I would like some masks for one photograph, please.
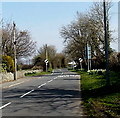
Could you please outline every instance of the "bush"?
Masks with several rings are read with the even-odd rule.
[[[25,76],[33,75],[37,73],[35,72],[27,72],[29,73],[25,73]]]
[[[5,55],[3,55],[2,58],[2,68],[8,72],[14,72],[14,62],[12,58],[12,57]]]
[[[103,72],[102,71],[98,71],[98,75],[103,75]]]
[[[89,70],[90,71],[86,71],[90,74],[88,75],[93,75],[94,74],[93,71]]]
[[[95,70],[90,70],[86,72],[90,73],[88,74],[91,75],[95,74],[102,75],[106,72],[104,71],[106,70],[100,69],[97,70],[96,68]]]
[[[33,65],[22,65],[22,70],[32,69],[33,67]]]
[[[2,63],[4,64],[0,64],[0,68],[1,72],[6,72],[6,70],[7,72],[6,67],[7,69],[6,64]]]
[[[48,72],[52,72],[52,70],[54,69],[50,68],[49,67]]]
[[[43,67],[41,66],[32,66],[34,67],[31,69],[36,70],[42,69],[43,71]]]

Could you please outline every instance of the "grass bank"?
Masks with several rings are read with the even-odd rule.
[[[25,76],[38,76],[42,75],[51,74],[51,72],[46,72],[42,71],[44,72],[35,72],[29,73],[25,73]]]
[[[104,75],[100,75],[96,74],[90,75],[86,72],[84,71],[77,71],[81,76],[81,81],[83,104],[84,105],[87,112],[87,115],[91,117],[96,117],[96,118],[100,117],[107,118],[120,118],[120,73],[114,72],[110,72],[110,86],[108,87],[104,86],[106,85],[106,83]]]

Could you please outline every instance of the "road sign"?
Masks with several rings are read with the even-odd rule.
[[[43,62],[48,63],[48,59],[44,59],[46,60]]]
[[[79,58],[80,63],[84,60],[81,58]]]

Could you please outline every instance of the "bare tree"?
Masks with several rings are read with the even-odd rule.
[[[55,46],[51,45],[47,46],[47,47],[46,49],[46,45],[44,45],[38,50],[39,54],[38,54],[41,59],[42,59],[43,63],[45,59],[48,58],[49,63],[49,67],[52,68],[53,64],[52,66],[53,62],[53,61],[56,55],[56,50]],[[47,52],[47,58],[46,55],[46,50]]]
[[[46,45],[44,45],[38,50],[39,54],[38,55],[34,57],[33,61],[34,65],[41,66],[42,66],[45,71],[45,62],[44,62],[46,58],[48,59],[49,63],[48,66],[49,64],[49,68],[59,68],[67,66],[66,65],[66,57],[64,53],[57,53],[56,50],[55,46],[51,45],[48,45],[46,48]],[[46,50],[47,52],[47,58],[46,56]]]
[[[35,51],[36,43],[31,39],[30,34],[27,30],[21,31],[17,29],[16,28],[15,34],[16,40],[15,44],[16,42],[16,48],[17,58],[31,56]],[[8,55],[12,57],[14,56],[13,53],[14,55],[13,36],[13,26],[10,24],[6,24],[6,25],[2,27],[2,49],[3,55]]]
[[[103,8],[102,3],[94,3],[89,12],[85,13],[81,13],[77,12],[77,19],[68,25],[67,26],[63,26],[60,33],[63,38],[65,39],[64,42],[66,45],[66,52],[71,55],[72,58],[74,59],[78,59],[80,57],[84,59],[85,59],[86,55],[85,54],[85,48],[88,43],[91,47],[92,57],[94,57],[98,58],[98,61],[103,61],[104,53],[104,33],[103,16]],[[109,26],[109,10],[111,6],[109,2],[107,5],[107,21],[108,25]],[[109,31],[109,41],[110,42],[112,38],[111,37],[111,32]],[[108,31],[109,29],[109,27],[108,28]]]

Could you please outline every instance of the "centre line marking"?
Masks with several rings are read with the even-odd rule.
[[[19,97],[22,98],[27,95],[34,91],[34,89],[30,91]]]
[[[39,88],[47,84],[45,83],[39,86],[37,87]]]
[[[8,103],[0,107],[0,109],[2,109],[11,104],[11,102]]]
[[[41,85],[43,86],[47,84],[45,83],[43,84]]]
[[[43,86],[41,85],[39,86],[37,87],[40,88]]]
[[[54,80],[50,80],[49,82],[48,80],[48,83],[53,81]]]
[[[59,77],[56,77],[53,79],[57,79]]]

